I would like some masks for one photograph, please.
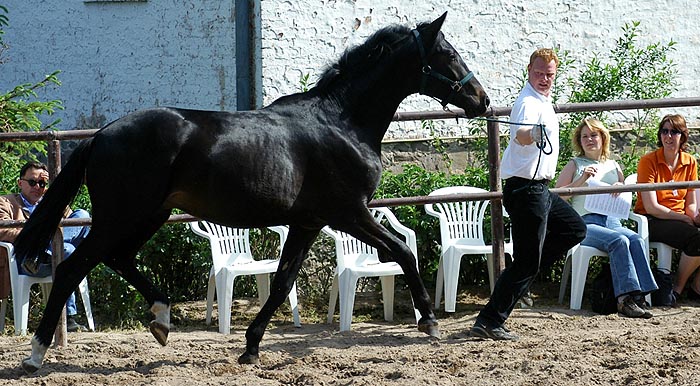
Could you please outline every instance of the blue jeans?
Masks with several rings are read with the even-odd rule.
[[[549,269],[557,259],[561,259],[566,251],[583,240],[586,233],[586,225],[576,211],[556,194],[551,194],[548,189],[548,181],[531,181],[527,179],[513,177],[506,180],[503,190],[503,203],[511,218],[513,241],[513,261],[502,273],[496,282],[490,300],[478,315],[476,323],[492,328],[502,326],[512,311],[515,305],[528,289],[531,283],[540,269]]]
[[[87,235],[90,227],[84,226],[78,227],[67,227],[63,228],[64,254],[64,260],[68,258]],[[22,266],[18,263],[19,274],[35,277],[46,277],[52,275],[52,266],[50,262],[40,264],[39,270],[36,274],[32,274],[24,270]],[[72,292],[66,303],[66,312],[69,317],[77,314],[75,294]],[[91,218],[88,212],[81,209],[77,209],[67,218]],[[45,252],[50,256],[51,254],[51,247]]]
[[[582,216],[587,225],[587,236],[580,244],[599,249],[608,253],[614,291],[616,297],[627,294],[647,294],[658,289],[645,254],[646,246],[643,239],[634,231],[622,226],[619,219],[599,214],[592,213]]]

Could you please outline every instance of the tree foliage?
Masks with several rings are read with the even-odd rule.
[[[37,91],[50,85],[60,85],[58,78],[59,71],[54,71],[39,81],[21,84],[0,95],[0,132],[6,133],[13,132],[25,132],[47,130],[54,128],[58,122],[58,119],[45,126],[41,120],[41,116],[53,114],[57,110],[63,108],[61,100],[42,101],[38,98]],[[38,141],[31,142],[0,142],[0,167],[2,171],[0,192],[6,193],[14,189],[17,176],[22,164],[28,160],[35,160],[39,157],[46,154],[46,143]],[[8,9],[0,5],[0,55],[9,48],[3,38],[4,32],[3,28],[9,26]],[[0,56],[0,64],[4,63]]]
[[[614,47],[607,54],[595,53],[578,74],[566,78],[570,91],[568,103],[599,102],[606,101],[656,99],[669,97],[677,88],[677,67],[668,55],[675,50],[676,41],[671,40],[667,43],[657,42],[640,47],[639,38],[641,33],[640,22],[635,21],[625,24],[622,28],[622,35],[617,39]],[[636,171],[637,161],[648,149],[645,145],[649,143],[655,144],[655,133],[659,118],[659,109],[639,109],[634,112],[631,124],[636,139],[628,150],[618,153],[626,175]],[[563,125],[564,129],[561,136],[560,169],[572,156],[570,137],[571,131],[587,116],[594,116],[607,124],[610,112],[582,113],[571,113]]]

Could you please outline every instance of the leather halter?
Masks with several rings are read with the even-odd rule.
[[[446,98],[439,100],[444,109],[455,93],[460,91],[465,84],[475,75],[470,70],[461,80],[457,81],[451,79],[434,70],[427,62],[427,57],[420,33],[417,29],[413,29],[412,32],[417,44],[422,63],[421,71],[423,74],[419,90],[419,94],[426,95],[424,91],[429,77],[432,77],[449,85],[451,89],[451,91]]]

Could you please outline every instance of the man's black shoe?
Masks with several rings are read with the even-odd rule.
[[[696,292],[692,287],[693,286],[689,286],[687,289],[687,297],[689,300],[693,300],[695,301],[700,300],[700,293]]]
[[[487,327],[480,324],[475,324],[470,331],[470,336],[475,337],[487,339],[498,340],[506,340],[515,341],[520,340],[518,336],[507,331],[502,327]]]
[[[520,299],[521,307],[525,307],[530,308],[534,306],[534,299],[533,299],[530,291],[527,291]]]
[[[68,317],[66,321],[67,329],[68,332],[75,332],[82,331],[80,332],[88,331],[88,330],[85,326],[80,324],[72,317]]]

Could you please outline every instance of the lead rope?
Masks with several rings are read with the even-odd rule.
[[[529,126],[535,126],[540,128],[541,132],[541,141],[534,143],[539,150],[536,167],[533,175],[528,184],[513,191],[514,193],[530,186],[535,180],[541,161],[542,154],[549,155],[553,153],[553,147],[545,129],[545,125],[540,123],[535,124],[527,123],[521,123],[490,118],[483,118],[477,117],[472,119],[508,124],[508,125]]]
[[[424,92],[429,75],[450,85],[451,90],[446,99],[440,100],[435,97],[429,96],[439,102],[442,106],[444,111],[448,111],[452,112],[447,106],[455,92],[459,92],[464,85],[475,75],[470,71],[459,81],[454,81],[439,73],[432,69],[427,62],[427,57],[420,33],[417,29],[413,29],[412,33],[415,39],[421,59],[422,65],[421,71],[423,74],[419,90],[420,95],[426,95]],[[538,159],[535,171],[532,178],[526,187],[531,185],[535,178],[539,169],[542,154],[548,155],[553,153],[553,147],[547,135],[544,124],[534,124],[520,123],[489,118],[472,118],[476,119],[522,126],[539,126],[541,131],[541,141],[535,144],[539,150]],[[456,118],[459,118],[459,114],[454,113]]]

